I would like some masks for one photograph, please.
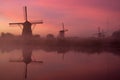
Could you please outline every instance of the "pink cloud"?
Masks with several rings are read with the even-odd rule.
[[[61,0],[37,0],[31,1],[33,0],[28,1],[22,0],[18,1],[18,0],[9,0],[5,1],[2,1],[2,4],[0,8],[0,15],[7,17],[11,22],[15,21],[17,22],[21,21],[20,22],[24,20],[23,8],[22,7],[27,4],[28,6],[28,15],[30,20],[39,20],[43,19],[47,28],[43,27],[43,28],[45,32],[41,32],[44,33],[46,33],[48,29],[49,31],[50,29],[51,33],[55,33],[59,28],[54,27],[57,26],[61,26],[60,23],[65,21],[66,25],[71,25],[67,27],[72,32],[68,32],[69,35],[72,35],[72,33],[77,32],[77,34],[84,34],[86,31],[85,35],[87,35],[90,33],[86,33],[89,32],[93,32],[92,28],[93,29],[95,30],[95,25],[102,26],[106,27],[105,26],[105,21],[109,18],[110,18],[115,21],[114,22],[113,25],[119,25],[118,19],[119,21],[120,17],[120,6],[118,5],[119,1],[119,0],[82,0],[65,0],[67,1]],[[39,33],[41,31],[35,31]],[[112,25],[112,22],[111,23]],[[82,27],[83,26],[85,27]]]

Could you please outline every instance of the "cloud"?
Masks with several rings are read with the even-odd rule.
[[[55,33],[56,32],[52,30],[54,30],[58,31],[56,27],[54,26],[60,26],[61,22],[65,22],[66,24],[67,25],[71,25],[68,27],[71,31],[72,32],[68,32],[70,36],[73,33],[77,32],[77,34],[83,34],[85,31],[85,35],[86,35],[90,34],[86,32],[92,32],[95,27],[94,26],[96,25],[103,26],[103,28],[107,26],[105,26],[105,20],[106,22],[108,18],[113,20],[114,21],[113,26],[115,25],[119,25],[120,15],[120,4],[119,6],[120,1],[118,0],[31,0],[27,1],[23,0],[0,0],[0,3],[2,3],[0,9],[0,15],[3,16],[7,17],[9,20],[19,22],[17,21],[22,21],[24,20],[24,16],[23,9],[22,7],[26,5],[28,6],[28,15],[30,20],[39,20],[43,19],[47,27],[51,27],[51,32]],[[45,32],[49,29],[46,29],[43,27],[45,31]],[[69,27],[71,26],[75,26],[73,27]],[[38,30],[37,32],[39,32]],[[111,23],[112,25],[112,22]]]

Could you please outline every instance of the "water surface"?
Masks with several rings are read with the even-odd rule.
[[[91,52],[91,53],[88,51],[77,51],[69,50],[67,51],[62,49],[56,50],[45,49],[47,50],[40,49],[37,49],[27,48],[26,46],[26,48],[3,51],[1,49],[0,56],[0,80],[120,80],[120,55],[116,54],[113,52],[108,52],[104,51],[100,52]]]

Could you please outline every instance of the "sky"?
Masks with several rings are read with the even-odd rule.
[[[60,23],[64,22],[65,26],[65,29],[68,29],[68,32],[66,32],[66,36],[83,37],[88,37],[94,36],[97,32],[98,27],[101,27],[107,35],[111,35],[111,33],[119,29],[120,29],[120,0],[0,0],[0,33],[3,32],[9,32],[16,35],[21,35],[22,31],[17,25],[13,26],[9,26],[9,23],[20,22],[24,22],[24,12],[23,7],[26,6],[27,6],[28,10],[28,17],[29,21],[38,21],[43,20],[44,24],[42,24],[36,25],[36,26],[33,30],[33,34],[38,34],[42,36],[46,36],[48,34],[53,34],[56,36],[58,35],[60,30],[62,29],[62,24]]]

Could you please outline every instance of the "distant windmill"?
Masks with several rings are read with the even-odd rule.
[[[22,36],[24,37],[28,37],[26,36],[31,37],[32,35],[32,27],[31,29],[32,25],[41,24],[43,23],[43,21],[33,22],[29,22],[28,20],[27,11],[27,7],[26,6],[24,7],[25,11],[25,22],[21,23],[9,23],[9,25],[14,25],[23,26],[22,31]]]
[[[104,38],[105,36],[105,32],[103,30],[102,31],[100,27],[98,27],[98,33],[96,33],[97,37],[100,38]]]
[[[10,60],[10,62],[24,62],[25,64],[25,77],[24,75],[25,79],[27,79],[27,70],[28,64],[33,63],[43,63],[43,61],[34,61],[31,59],[32,53],[32,49],[28,49],[27,47],[23,49],[23,60]]]
[[[59,31],[59,38],[60,38],[64,39],[65,37],[65,32],[68,31],[68,30],[64,28],[64,23],[62,23],[62,30]]]

